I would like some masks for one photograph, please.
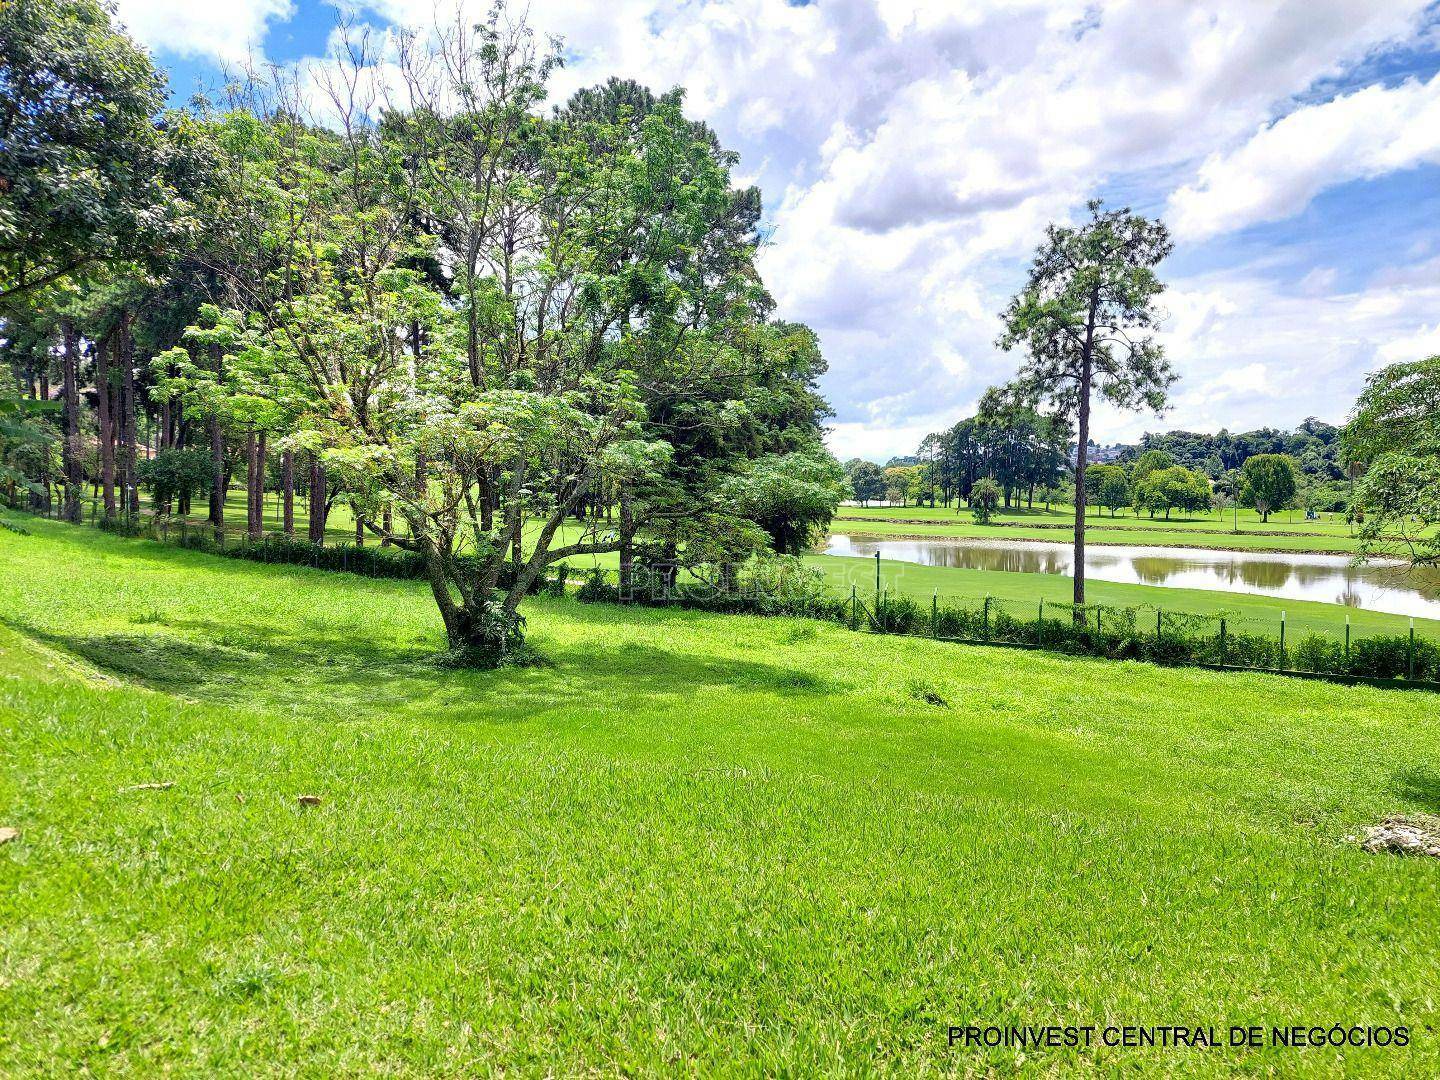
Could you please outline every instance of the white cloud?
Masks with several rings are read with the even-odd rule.
[[[227,64],[242,64],[259,52],[269,23],[290,18],[294,10],[291,0],[226,0],[222,2],[177,2],[173,0],[118,0],[118,17],[135,37],[153,50],[167,50],[181,56],[212,59]]]
[[[1373,177],[1418,164],[1440,162],[1440,74],[1425,82],[1410,80],[1393,87],[1373,85],[1319,104],[1302,107],[1258,131],[1240,148],[1208,157],[1195,181],[1171,195],[1166,216],[1179,239],[1196,240],[1258,222],[1284,218],[1301,211],[1321,190],[1350,180]]]

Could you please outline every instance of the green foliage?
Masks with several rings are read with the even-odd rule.
[[[1169,453],[1163,450],[1151,449],[1143,452],[1137,457],[1130,472],[1131,481],[1137,486],[1155,472],[1172,468],[1177,465],[1176,459]]]
[[[1146,510],[1153,516],[1162,510],[1168,519],[1172,509],[1201,513],[1211,507],[1211,487],[1204,476],[1178,466],[1172,466],[1148,473],[1134,484],[1133,502],[1137,510]]]
[[[1021,402],[1049,403],[1059,417],[1074,420],[1079,453],[1074,476],[1077,514],[1083,509],[1090,409],[1094,394],[1118,409],[1161,411],[1176,377],[1154,335],[1159,317],[1158,298],[1164,287],[1154,270],[1174,247],[1164,223],[1122,210],[1102,212],[1100,200],[1089,202],[1090,220],[1077,227],[1050,225],[1034,259],[1025,286],[1002,313],[1004,328],[996,344],[1007,351],[1022,347],[1026,354],[1010,393]],[[1078,604],[1085,599],[1085,569],[1079,552],[1083,533],[1077,532],[1073,596]]]
[[[1356,501],[1366,514],[1361,531],[1361,552],[1364,557],[1400,556],[1417,565],[1440,564],[1440,407],[1440,355],[1418,361],[1390,365],[1369,376],[1345,435],[1346,450],[1357,464],[1368,466],[1357,490]]]
[[[768,455],[743,464],[736,473],[722,484],[719,498],[732,510],[757,523],[770,535],[774,551],[780,554],[798,554],[823,535],[839,505],[848,492],[843,471],[832,455],[820,445],[805,451]]]
[[[1132,494],[1130,482],[1123,468],[1117,465],[1102,464],[1089,467],[1086,472],[1086,480],[1087,490],[1090,494],[1090,501],[1108,509],[1113,517],[1116,510],[1131,506]]]
[[[1173,249],[1166,226],[1123,209],[1102,212],[1099,201],[1091,201],[1090,220],[1077,227],[1050,225],[1032,264],[1027,284],[1002,314],[1006,326],[997,344],[1007,350],[1023,346],[1027,354],[1017,381],[1023,395],[1053,402],[1063,416],[1078,416],[1092,389],[1116,408],[1160,410],[1175,377],[1152,333],[1159,317],[1156,302],[1164,287],[1153,270]]]
[[[56,403],[20,398],[7,389],[0,389],[0,489],[9,488],[37,493],[42,491],[35,481],[40,473],[39,463],[49,455],[52,446],[57,440],[54,429],[42,420],[47,415],[56,411]]]
[[[212,474],[210,454],[199,448],[176,449],[163,449],[140,463],[137,470],[139,482],[149,486],[157,503],[167,504],[176,499],[189,499],[208,492]]]
[[[0,144],[6,151],[0,166],[0,300],[10,300],[58,281],[98,261],[149,259],[193,225],[195,174],[203,157],[195,145],[201,134],[191,120],[177,114],[161,117],[166,87],[145,50],[112,26],[112,8],[95,0],[12,0],[0,5],[0,42],[4,43],[4,65],[0,75]]]
[[[266,116],[227,116],[216,136],[242,211],[228,211],[256,254],[223,242],[240,307],[202,307],[184,342],[154,363],[158,395],[182,401],[189,415],[215,416],[230,433],[268,432],[272,447],[315,455],[369,528],[420,558],[456,655],[494,655],[518,632],[517,605],[551,566],[570,556],[609,553],[629,542],[615,530],[594,530],[574,543],[556,541],[566,520],[623,494],[627,516],[674,562],[744,557],[768,534],[777,551],[797,551],[827,522],[838,500],[838,469],[820,445],[818,377],[824,366],[813,332],[769,318],[773,303],[755,271],[759,194],[730,184],[734,155],[683,113],[683,95],[630,91],[582,95],[573,108],[539,114],[559,46],[538,50],[527,27],[496,6],[480,23],[449,27],[422,48],[413,40],[398,59],[409,101],[377,123],[364,95],[346,95],[322,127],[283,107]],[[348,38],[336,66],[368,85],[371,45]],[[749,520],[723,520],[726,499]]]
[[[1440,456],[1440,410],[1435,406],[1440,400],[1440,354],[1422,360],[1391,364],[1369,375],[1343,436],[1346,452],[1351,460],[1363,464],[1371,462],[1384,453],[1404,453],[1425,456]]]
[[[1001,489],[995,481],[987,477],[981,477],[971,488],[969,502],[975,522],[982,525],[989,524],[993,515],[999,504],[1001,496]]]
[[[1287,505],[1297,491],[1297,478],[1294,460],[1287,455],[1273,454],[1262,454],[1247,459],[1241,471],[1243,485],[1241,497],[1249,505],[1253,506],[1261,513],[1262,521],[1267,521],[1270,513]]]
[[[1373,461],[1357,488],[1357,501],[1367,512],[1360,530],[1360,551],[1364,557],[1396,556],[1404,558],[1417,567],[1440,565],[1440,456],[1426,456],[1397,452],[1385,452]]]
[[[856,458],[845,463],[844,472],[850,486],[850,498],[862,503],[885,498],[887,487],[884,472],[876,463],[864,459]]]

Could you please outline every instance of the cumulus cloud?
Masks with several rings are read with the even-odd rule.
[[[178,3],[173,0],[117,0],[119,18],[135,37],[154,50],[166,50],[184,57],[211,59],[227,64],[242,64],[258,51],[270,23],[289,19],[295,10],[290,0],[231,0],[219,3]]]
[[[1352,180],[1378,176],[1414,165],[1440,162],[1440,74],[1425,82],[1411,79],[1393,87],[1373,85],[1319,104],[1303,107],[1260,129],[1238,149],[1208,157],[1195,180],[1171,194],[1166,214],[1178,239],[1197,240],[1258,222],[1288,217],[1300,211],[1323,189]]]

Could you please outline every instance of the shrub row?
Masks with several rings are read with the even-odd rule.
[[[869,627],[881,632],[1027,645],[1068,653],[1149,661],[1169,665],[1201,664],[1305,672],[1339,676],[1440,682],[1440,646],[1432,640],[1401,635],[1371,635],[1354,639],[1348,644],[1313,633],[1282,646],[1277,636],[1220,628],[1218,618],[1166,612],[1160,625],[1140,622],[1141,609],[1087,605],[1078,612],[1071,605],[1053,604],[1056,615],[1020,619],[997,603],[961,607],[921,605],[909,596],[883,597]]]
[[[204,551],[244,560],[275,564],[296,565],[375,578],[410,580],[423,579],[426,575],[425,559],[418,553],[394,547],[341,544],[322,545],[278,535],[270,535],[261,540],[217,544],[207,529],[183,533],[169,541],[185,548]],[[561,567],[559,573],[546,580],[537,580],[531,591],[563,589],[569,568]],[[507,563],[500,574],[499,587],[507,589],[514,580],[514,572]],[[459,556],[460,565],[476,568],[473,557]]]

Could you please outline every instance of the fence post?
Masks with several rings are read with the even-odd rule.
[[[1408,662],[1408,679],[1413,682],[1415,678],[1415,630],[1413,616],[1410,620],[1409,631]]]
[[[877,618],[880,603],[881,581],[881,560],[880,553],[877,549],[875,556],[876,586],[876,596]]]
[[[1224,666],[1226,662],[1226,637],[1227,621],[1223,616],[1220,621],[1219,644],[1219,657],[1221,665]]]
[[[987,594],[984,598],[982,620],[982,640],[989,641],[989,618],[990,598]]]
[[[1037,612],[1037,623],[1043,623],[1044,615],[1044,599],[1042,598],[1039,602]]]
[[[931,623],[932,637],[938,637],[938,588],[936,588],[932,596],[932,618]]]
[[[1156,623],[1156,632],[1157,646],[1160,642],[1162,637],[1162,629],[1163,609],[1157,608]]]
[[[1351,631],[1350,617],[1347,613],[1345,621],[1345,635],[1344,656],[1348,670],[1350,655]]]
[[[1286,661],[1286,612],[1282,610],[1280,620],[1279,655],[1281,671],[1285,669]]]
[[[1101,606],[1097,604],[1096,609],[1096,622],[1097,636],[1103,633],[1102,620],[1102,610]]]
[[[852,631],[858,631],[858,619],[856,587],[852,581],[851,610],[851,627]]]

